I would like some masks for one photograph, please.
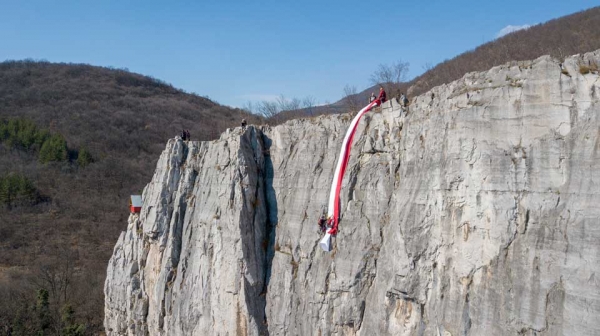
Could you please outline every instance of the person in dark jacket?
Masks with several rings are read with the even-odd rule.
[[[241,124],[242,130],[246,130],[245,129],[247,125],[247,123],[246,119],[242,119]]]
[[[185,131],[187,140],[189,141],[191,140],[191,136],[189,130],[187,130]]]
[[[327,228],[327,222],[328,222],[326,217],[323,213],[319,219],[318,223],[320,231],[324,232]]]
[[[187,139],[187,135],[185,130],[183,129],[182,128],[181,135],[182,140],[186,141]]]
[[[380,105],[384,103],[387,99],[386,98],[386,93],[383,87],[381,85],[378,98]]]

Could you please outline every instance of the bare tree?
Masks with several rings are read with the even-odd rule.
[[[282,94],[280,94],[276,101],[279,112],[285,111],[289,111],[298,110],[301,106],[301,101],[297,98],[288,99]]]
[[[37,277],[32,280],[33,284],[39,288],[45,288],[49,291],[51,299],[59,306],[68,300],[73,277],[74,275],[74,265],[77,257],[76,252],[68,248],[62,248],[55,252],[57,256],[53,256],[52,260],[45,262],[41,262],[38,268]]]
[[[387,91],[391,91],[392,88],[396,88],[401,83],[406,81],[408,77],[409,63],[401,60],[391,64],[380,64],[375,72],[371,75],[370,79],[373,85],[382,85]]]
[[[422,65],[422,68],[424,72],[427,72],[434,68],[434,65],[430,62],[426,62],[426,63]]]
[[[346,104],[350,109],[352,111],[357,111],[360,105],[360,101],[358,96],[356,87],[348,84],[344,87],[344,99]]]
[[[312,96],[306,96],[302,101],[302,107],[306,109],[307,114],[308,114],[311,116],[315,115],[314,114],[314,108],[316,104],[316,98],[315,98]]]
[[[252,102],[252,101],[248,101],[240,108],[244,111],[248,113],[255,114],[257,114],[257,105]]]
[[[423,79],[424,83],[428,86],[428,79],[426,74],[431,71],[434,67],[434,65],[430,62],[426,62],[423,66],[422,64],[423,74],[425,74],[421,76]]]
[[[309,96],[302,100],[298,98],[287,99],[282,93],[273,101],[264,100],[256,103],[250,101],[245,103],[241,109],[247,112],[260,115],[273,121],[278,118],[277,115],[282,112],[287,111],[296,111],[302,108],[309,108],[311,114],[316,102],[315,97]]]
[[[269,101],[263,101],[259,103],[258,104],[257,111],[258,113],[266,118],[272,118],[280,112],[279,105],[277,102]]]

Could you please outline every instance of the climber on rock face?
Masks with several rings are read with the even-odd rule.
[[[327,218],[326,218],[325,214],[322,214],[318,221],[319,228],[321,232],[324,232],[326,229],[327,222]]]

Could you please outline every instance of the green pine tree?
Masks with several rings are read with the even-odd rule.
[[[30,334],[31,320],[30,322],[28,318],[29,312],[27,306],[23,306],[18,310],[16,315],[12,322],[11,327],[10,335],[20,336],[24,336]]]
[[[0,202],[10,206],[13,202],[22,201],[29,203],[35,203],[38,199],[39,195],[37,190],[33,183],[24,175],[10,173],[4,176],[0,176]]]
[[[78,153],[78,155],[77,162],[79,166],[84,167],[88,165],[93,162],[93,158],[89,152],[85,147],[81,147]]]
[[[69,303],[63,306],[61,313],[61,318],[63,325],[61,336],[83,336],[85,333],[85,325],[81,324],[74,323],[74,316],[75,312],[73,308]]]
[[[44,335],[49,328],[51,327],[52,321],[49,305],[49,292],[45,289],[39,289],[37,292],[37,296],[36,307],[35,307],[38,319],[38,335]]]
[[[68,152],[66,142],[64,138],[60,135],[54,134],[47,139],[43,144],[40,151],[39,156],[40,162],[45,163],[52,161],[56,161],[59,162],[67,160],[67,156]]]

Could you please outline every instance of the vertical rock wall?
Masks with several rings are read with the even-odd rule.
[[[209,331],[225,334],[257,334],[266,332],[264,313],[264,290],[265,270],[264,262],[267,241],[265,186],[261,176],[264,165],[262,138],[251,128],[244,133],[227,134],[219,141],[198,143],[170,140],[158,163],[154,177],[143,193],[144,204],[140,217],[131,214],[127,231],[121,235],[110,260],[105,290],[106,295],[105,326],[108,334],[153,335],[181,335],[204,334]]]
[[[340,231],[330,254],[319,250],[316,223],[325,206],[339,147],[351,116],[339,115],[292,121],[273,128],[228,131],[218,141],[199,143],[171,140],[159,161],[154,178],[145,191],[141,217],[131,216],[127,232],[122,233],[109,265],[106,286],[106,328],[108,334],[213,334],[330,335],[600,335],[600,279],[600,172],[600,119],[598,74],[581,71],[583,65],[600,64],[600,51],[558,61],[545,57],[529,62],[515,62],[480,73],[469,73],[460,80],[436,88],[413,101],[407,115],[393,101],[361,121],[342,191]]]

